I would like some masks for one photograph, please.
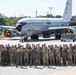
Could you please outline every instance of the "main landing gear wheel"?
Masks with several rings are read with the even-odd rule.
[[[59,34],[55,34],[55,39],[60,39],[61,37],[61,35]]]
[[[23,36],[20,40],[20,42],[22,42],[27,41],[28,37],[24,37],[23,39]]]
[[[27,41],[28,37],[24,37],[24,41]]]

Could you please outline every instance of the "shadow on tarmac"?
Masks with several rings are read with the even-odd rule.
[[[38,66],[34,67],[30,67],[32,68],[39,69],[44,69],[44,66],[43,68]],[[48,69],[55,69],[57,68],[50,66],[52,67],[47,67]],[[23,67],[22,65],[21,69],[29,69],[27,67]],[[45,68],[46,68],[46,67],[45,67]]]
[[[50,40],[54,41],[52,40],[58,40],[53,38],[45,39],[46,38],[42,39],[34,40],[28,39],[27,41],[23,41],[22,43],[29,42],[37,42],[48,41],[52,41]],[[1,38],[0,40],[6,40],[13,41],[11,40],[15,41],[13,40],[19,40],[20,42],[20,38]]]
[[[37,42],[42,41],[46,41],[57,40],[55,39],[41,39],[37,40],[28,40],[23,42]]]

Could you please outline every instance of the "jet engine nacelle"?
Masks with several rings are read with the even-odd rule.
[[[67,29],[65,32],[65,34],[73,34],[73,30],[71,29]]]
[[[9,37],[17,36],[16,35],[16,31],[13,29],[8,29],[4,30],[4,36]]]

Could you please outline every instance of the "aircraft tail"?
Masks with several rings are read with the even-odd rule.
[[[67,0],[64,12],[63,17],[63,19],[67,19],[68,20],[72,18],[72,0]]]

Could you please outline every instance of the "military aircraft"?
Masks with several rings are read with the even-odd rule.
[[[72,16],[72,0],[67,0],[66,3],[66,4],[63,16],[62,18],[24,18],[18,21],[16,25],[16,31],[23,36],[24,36],[24,37],[26,41],[28,37],[31,37],[31,39],[38,39],[39,38],[39,34],[43,34],[43,38],[50,38],[50,34],[55,33],[55,37],[56,39],[60,39],[61,38],[61,34],[66,33],[67,34],[71,34],[76,33],[76,27],[74,26],[68,26],[68,24]],[[12,36],[7,34],[9,33],[8,32],[7,30],[5,33],[6,34],[5,37],[7,35],[8,36]],[[11,32],[10,30],[9,32]]]

